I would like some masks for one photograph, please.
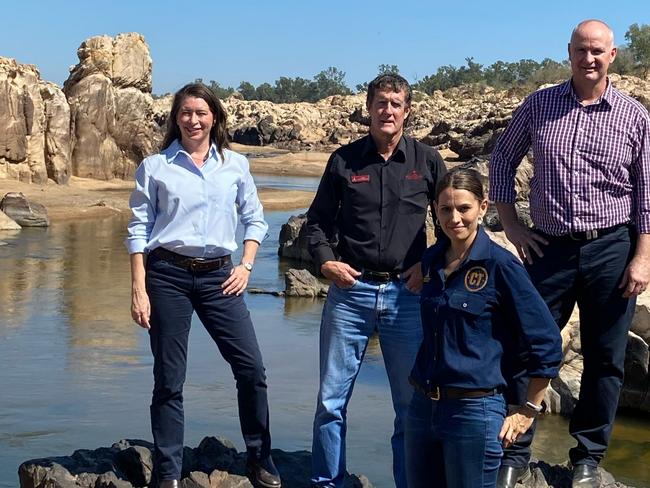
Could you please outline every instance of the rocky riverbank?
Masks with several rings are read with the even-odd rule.
[[[154,98],[151,92],[152,62],[148,45],[140,34],[130,33],[115,36],[96,36],[82,42],[77,52],[79,60],[62,88],[41,78],[37,67],[0,56],[0,178],[43,184],[48,179],[60,184],[66,184],[72,176],[104,180],[129,179],[144,156],[158,149],[170,107],[171,97]],[[277,154],[267,159],[256,157],[257,171],[278,174],[300,174],[321,175],[323,162],[331,150],[367,133],[369,123],[364,93],[348,96],[332,96],[314,103],[275,104],[267,101],[246,101],[233,95],[224,101],[231,138],[234,142],[258,147],[258,156],[267,156],[261,148],[271,146],[298,151],[307,151],[307,155]],[[425,143],[447,151],[448,160],[467,161],[476,158],[487,158],[515,109],[527,94],[481,86],[466,86],[427,94],[415,92],[406,133]],[[610,79],[618,88],[650,107],[650,82],[629,76],[612,75]]]
[[[128,488],[148,486],[152,479],[152,443],[142,440],[122,440],[110,446],[91,450],[77,450],[70,456],[35,459],[24,462],[18,470],[21,488],[43,488],[47,487],[68,488]],[[230,441],[206,436],[196,448],[184,447],[182,488],[246,488],[252,486],[245,473],[246,453],[238,453]],[[288,452],[274,448],[272,455],[281,474],[284,488],[309,488],[311,454],[307,451]],[[542,461],[532,461],[531,466],[532,475],[524,484],[518,485],[524,488],[567,488],[571,486],[571,470],[566,464],[550,465]],[[344,488],[372,488],[372,482],[362,475],[346,474]],[[601,468],[601,488],[627,488],[623,484],[616,482],[610,474]]]

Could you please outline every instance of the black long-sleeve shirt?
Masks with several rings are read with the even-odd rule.
[[[434,199],[436,183],[447,171],[438,151],[407,136],[403,136],[391,158],[387,161],[379,154],[372,137],[368,135],[335,151],[329,160],[314,200],[307,214],[307,234],[310,252],[319,268],[326,261],[336,259],[331,241],[338,233],[338,244],[336,249],[342,260],[356,269],[367,269],[375,271],[403,271],[419,261],[426,247],[425,219],[428,202]]]

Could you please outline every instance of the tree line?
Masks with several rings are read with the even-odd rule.
[[[568,60],[560,62],[547,58],[540,62],[530,59],[523,59],[513,62],[497,61],[487,67],[476,62],[473,57],[467,57],[463,66],[446,65],[439,67],[436,72],[412,83],[414,89],[431,95],[435,90],[443,90],[464,85],[476,85],[491,86],[499,89],[520,88],[527,91],[532,91],[542,84],[559,82],[570,77],[570,65]],[[220,98],[226,98],[236,93],[246,100],[266,100],[277,103],[314,102],[332,95],[348,95],[354,92],[345,84],[345,72],[335,67],[329,67],[310,79],[299,77],[281,77],[272,84],[264,83],[257,86],[243,80],[237,88],[221,86],[219,82],[212,80],[205,84]],[[610,72],[647,77],[650,72],[650,25],[636,24],[631,25],[625,35],[627,44],[619,47],[617,57],[610,67]],[[378,68],[378,74],[387,73],[399,73],[399,67],[395,65],[381,64]],[[354,87],[357,93],[365,91],[367,87],[367,82]]]

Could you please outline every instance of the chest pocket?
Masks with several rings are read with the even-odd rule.
[[[425,213],[428,203],[427,195],[428,189],[427,183],[425,179],[415,180],[404,179],[401,183],[400,194],[399,210],[401,214]]]
[[[450,308],[474,316],[479,316],[485,309],[487,301],[487,297],[485,295],[476,293],[455,293],[450,296],[448,303]]]

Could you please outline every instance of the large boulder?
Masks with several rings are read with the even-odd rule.
[[[6,194],[0,202],[0,209],[3,213],[22,227],[45,227],[49,226],[49,220],[46,209],[43,205],[33,202],[29,202],[22,192],[11,192]]]
[[[307,219],[305,214],[300,214],[290,217],[287,223],[283,224],[280,231],[278,255],[283,258],[291,259],[297,261],[310,263],[312,258],[309,252],[306,234],[305,224]]]
[[[140,34],[121,34],[114,38],[107,36],[97,36],[83,42],[77,52],[80,62],[73,69],[63,88],[69,103],[75,142],[71,157],[73,173],[78,176],[100,179],[123,178],[131,177],[140,161],[157,147],[161,139],[161,130],[154,118],[154,106],[151,94],[151,60],[148,47]]]
[[[288,297],[323,297],[327,296],[329,286],[322,283],[306,269],[289,269],[285,274],[285,291],[284,295]]]
[[[0,57],[0,178],[16,179],[25,182],[44,183],[48,177],[59,183],[66,183],[69,177],[70,129],[69,111],[62,92],[56,85],[41,80],[39,70],[33,65],[18,64],[15,60]]]

